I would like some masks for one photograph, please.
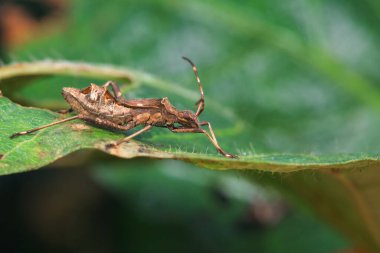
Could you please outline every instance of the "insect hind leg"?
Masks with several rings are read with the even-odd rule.
[[[15,133],[10,136],[11,139],[22,135],[26,135],[40,130],[45,128],[53,126],[59,124],[69,121],[77,119],[79,119],[79,115],[78,115],[68,118],[55,122],[48,124],[35,128],[25,131]]]

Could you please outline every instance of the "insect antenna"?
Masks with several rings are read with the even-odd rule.
[[[204,94],[202,86],[197,69],[195,65],[191,60],[184,56],[182,56],[183,59],[190,63],[195,74],[197,81],[198,84],[200,89],[201,97],[197,102],[198,107],[196,112],[195,117],[196,118],[203,112],[205,105],[204,98]]]

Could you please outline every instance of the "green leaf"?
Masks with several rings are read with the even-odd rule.
[[[2,155],[0,165],[1,169],[0,175],[25,171],[41,167],[77,150],[88,148],[96,148],[117,156],[127,158],[139,156],[146,156],[160,158],[172,158],[185,160],[203,167],[215,169],[253,169],[286,172],[307,169],[339,169],[356,168],[364,166],[377,166],[378,156],[364,155],[348,155],[324,156],[300,155],[242,155],[237,159],[230,159],[214,155],[208,155],[200,153],[174,150],[167,146],[160,149],[134,141],[112,148],[105,148],[106,144],[125,136],[122,134],[100,129],[77,120],[58,125],[24,136],[20,136],[13,139],[8,138],[14,133],[27,130],[68,117],[47,110],[23,107],[13,103],[5,97],[0,97],[0,113],[1,139],[2,145],[0,151]],[[153,138],[161,144],[165,143],[165,139]],[[200,136],[196,135],[191,139],[195,141]]]
[[[250,150],[240,150],[239,159],[228,159],[215,154],[205,154],[195,148],[190,152],[171,147],[172,140],[166,138],[171,135],[176,143],[186,135],[186,141],[199,141],[205,143],[206,137],[195,134],[174,134],[170,132],[158,135],[154,134],[146,138],[140,137],[148,146],[132,141],[131,143],[112,148],[105,148],[106,144],[114,140],[122,138],[126,135],[93,127],[78,120],[73,123],[66,123],[38,131],[37,133],[10,139],[9,136],[16,132],[28,130],[43,125],[68,117],[46,110],[34,108],[26,108],[13,103],[8,98],[2,97],[1,111],[2,141],[3,145],[0,151],[3,155],[1,165],[4,169],[0,174],[4,174],[23,171],[30,169],[35,169],[48,164],[74,151],[86,148],[97,148],[114,155],[126,158],[141,156],[164,158],[174,158],[188,161],[200,166],[215,169],[253,169],[283,172],[287,172],[308,169],[337,169],[360,168],[364,166],[377,166],[379,155],[363,154],[322,155],[293,155],[289,154],[267,155],[250,154]],[[134,83],[140,83],[176,93],[184,97],[188,96],[195,100],[197,95],[173,84],[169,84],[150,75],[140,72],[108,66],[95,65],[80,63],[52,61],[48,62],[20,63],[0,68],[0,79],[4,80],[21,76],[51,74],[70,74],[74,73],[86,76],[102,76],[130,80]],[[239,122],[228,109],[217,103],[208,101],[207,106],[212,110],[223,108],[225,118],[233,121],[236,125],[230,132],[239,131],[243,122]],[[154,145],[163,147],[156,149]]]
[[[61,157],[78,150],[92,148],[101,150],[110,154],[125,158],[144,156],[158,158],[169,158],[182,160],[204,167],[214,169],[250,169],[274,172],[288,172],[298,170],[319,170],[318,180],[315,180],[315,172],[310,179],[310,174],[293,174],[280,179],[283,183],[282,187],[286,184],[290,190],[303,195],[310,201],[319,201],[320,212],[343,227],[347,233],[354,237],[353,232],[360,234],[355,241],[372,248],[378,248],[380,241],[378,237],[379,222],[376,213],[380,212],[380,207],[376,204],[377,195],[373,195],[373,191],[378,188],[378,175],[377,170],[380,163],[378,155],[361,154],[326,156],[296,155],[243,155],[238,159],[229,159],[213,155],[209,155],[175,151],[171,151],[168,147],[155,148],[150,145],[134,141],[109,149],[104,146],[108,143],[124,136],[122,135],[88,125],[80,121],[62,124],[42,130],[34,134],[10,139],[9,136],[16,131],[21,131],[52,122],[64,117],[47,110],[23,107],[13,103],[8,98],[0,97],[0,136],[2,144],[0,150],[0,174],[2,175],[36,169],[52,162]],[[342,204],[342,210],[324,209],[322,203],[327,206],[335,200]],[[263,181],[272,180],[279,176],[262,176]],[[341,219],[350,223],[341,223]],[[145,142],[142,136],[140,141]],[[340,217],[335,220],[331,217]]]

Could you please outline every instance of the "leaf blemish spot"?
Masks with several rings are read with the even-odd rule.
[[[136,150],[140,153],[150,153],[149,150],[148,150],[143,146],[139,146],[138,150]]]
[[[92,129],[87,125],[78,123],[76,124],[72,124],[71,123],[70,128],[75,131],[81,131],[88,130]]]
[[[2,154],[0,154],[0,160],[5,156]]]
[[[107,143],[106,145],[105,143],[105,148],[106,150],[113,149],[117,146],[113,143]]]

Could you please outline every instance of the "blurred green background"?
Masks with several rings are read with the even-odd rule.
[[[376,1],[341,0],[251,1],[246,0],[148,1],[4,1],[0,2],[1,57],[5,63],[48,59],[80,61],[126,66],[149,73],[190,90],[198,91],[190,66],[179,58],[184,54],[197,64],[206,95],[206,109],[201,117],[213,123],[222,146],[233,153],[303,153],[312,154],[354,152],[378,152],[380,145],[379,121],[380,99],[377,83],[380,78],[377,63],[380,59],[379,44],[380,4]],[[180,162],[143,159],[120,160],[96,153],[78,152],[44,170],[0,178],[2,243],[7,252],[122,252],[129,250],[144,252],[156,251],[215,252],[335,252],[353,247],[350,242],[332,228],[315,217],[303,203],[289,195],[285,197],[265,184],[271,174],[247,172],[218,172],[201,169]],[[107,80],[90,80],[73,76],[69,77],[54,77],[33,81],[17,89],[14,99],[22,104],[55,109],[66,107],[59,91],[64,86],[84,87],[90,81],[101,83]],[[152,144],[162,141],[181,149],[214,152],[206,140],[174,135],[163,128],[142,137]],[[194,108],[194,102],[173,92],[142,85],[128,92],[128,97],[168,97],[179,108]],[[273,177],[271,183],[281,188],[281,176]]]

